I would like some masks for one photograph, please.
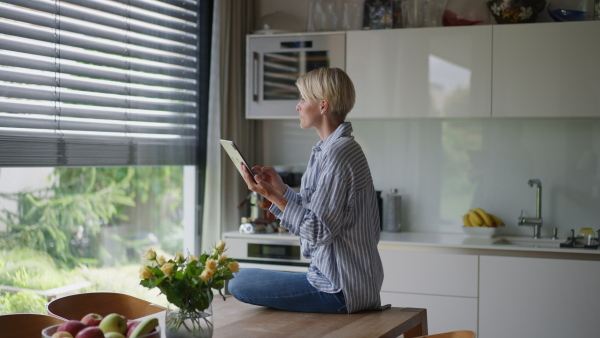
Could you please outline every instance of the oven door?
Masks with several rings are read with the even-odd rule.
[[[227,243],[227,255],[240,263],[240,267],[252,267],[280,271],[307,272],[311,260],[302,257],[298,238],[289,234],[244,234],[237,232],[224,233],[224,238]]]

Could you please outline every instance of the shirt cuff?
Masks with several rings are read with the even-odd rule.
[[[273,202],[268,210],[280,220],[283,215],[283,211],[281,211]],[[294,197],[295,192],[288,186],[286,191],[283,196],[288,202],[294,199],[295,195]]]

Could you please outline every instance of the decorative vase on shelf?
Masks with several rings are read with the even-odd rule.
[[[498,24],[515,23],[531,23],[536,21],[537,16],[546,6],[546,0],[491,0],[487,2],[487,6]]]
[[[167,338],[211,338],[213,335],[213,321],[212,302],[204,311],[186,311],[178,308],[172,305],[168,306],[166,311],[165,326],[165,334]]]

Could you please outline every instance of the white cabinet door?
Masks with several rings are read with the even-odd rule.
[[[597,322],[600,311],[600,287],[600,262],[535,258],[480,256],[479,330],[480,336],[485,338],[528,337],[562,338],[567,337],[598,337],[599,333]]]
[[[381,292],[382,304],[391,304],[396,307],[402,307],[427,308],[428,330],[429,334],[433,334],[452,331],[465,330],[471,330],[477,333],[477,298],[440,296],[397,293]]]
[[[581,117],[600,116],[600,21],[583,22],[542,23],[515,25],[497,25],[493,27],[493,72],[492,117]]]
[[[384,269],[384,278],[382,291],[422,294],[469,297],[478,297],[478,256],[474,255],[446,254],[389,250],[379,250]]]
[[[492,27],[487,26],[453,27],[359,31],[348,31],[346,35],[346,69],[354,84],[357,93],[355,106],[348,118],[387,118],[444,117],[491,117],[491,48]]]

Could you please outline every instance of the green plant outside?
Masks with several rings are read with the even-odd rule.
[[[141,256],[153,237],[158,242],[153,244],[170,252],[181,251],[183,234],[182,215],[183,167],[125,167],[121,168],[56,168],[48,178],[49,186],[45,189],[8,194],[0,194],[0,198],[17,202],[17,210],[0,209],[0,216],[0,233],[0,285],[4,285],[39,290],[46,290],[85,280],[92,282],[93,287],[80,291],[111,291],[131,294],[160,304],[163,300],[157,295],[153,295],[139,286],[138,271],[142,261]],[[46,298],[31,292],[22,291],[17,293],[0,292],[0,314],[13,313],[45,313]],[[122,283],[126,277],[130,277],[131,283]]]

